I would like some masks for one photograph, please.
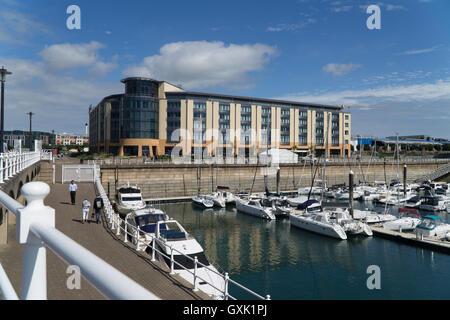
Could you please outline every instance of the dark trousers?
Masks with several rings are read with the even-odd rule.
[[[99,223],[101,220],[102,210],[101,208],[99,209],[95,209],[96,222]]]
[[[76,195],[76,191],[70,191],[71,201],[72,204],[75,204]]]

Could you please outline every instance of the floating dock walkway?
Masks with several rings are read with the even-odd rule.
[[[444,241],[437,238],[428,238],[424,237],[423,239],[418,238],[415,233],[407,233],[387,230],[379,226],[371,226],[374,236],[376,236],[400,242],[419,247],[425,248],[430,250],[448,254],[450,254],[450,242]]]

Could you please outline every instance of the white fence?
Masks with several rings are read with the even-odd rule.
[[[194,282],[192,290],[197,292],[197,280],[205,282],[216,290],[221,291],[223,290],[223,298],[226,300],[230,299],[235,300],[237,299],[229,294],[229,285],[231,284],[245,291],[256,298],[264,300],[270,300],[270,294],[265,297],[258,294],[235,281],[231,280],[228,273],[222,274],[217,272],[201,263],[195,258],[190,257],[179,251],[171,247],[171,254],[167,255],[163,252],[159,250],[157,244],[160,240],[155,237],[151,234],[145,232],[129,224],[124,220],[120,218],[119,214],[115,212],[99,179],[97,179],[96,182],[97,189],[104,202],[105,214],[107,219],[107,223],[112,231],[115,231],[117,236],[123,235],[123,240],[126,244],[128,241],[128,236],[134,237],[135,245],[135,250],[139,251],[141,246],[149,247],[152,251],[151,261],[155,261],[155,254],[157,253],[170,260],[170,274],[175,274],[174,269],[176,264],[193,275]],[[209,271],[217,274],[223,278],[225,284],[224,289],[218,288],[208,279],[203,279],[196,274],[196,270],[201,267],[206,267]],[[175,252],[182,255],[186,258],[194,262],[194,271],[189,270],[173,259]],[[153,240],[145,241],[141,240],[139,235],[144,235]],[[131,233],[127,230],[131,228]]]
[[[41,152],[10,152],[6,153],[0,154],[0,184],[8,180],[16,174],[41,160]]]
[[[2,191],[0,191],[0,204],[16,216],[16,240],[23,245],[22,276],[22,285],[21,298],[27,300],[47,300],[47,289],[46,248],[50,249],[59,257],[68,264],[77,266],[83,271],[81,275],[106,297],[112,299],[141,300],[158,300],[159,298],[129,278],[59,231],[55,227],[55,210],[44,205],[44,199],[50,191],[50,187],[46,184],[41,182],[32,182],[24,185],[20,191],[28,203],[25,207]],[[48,153],[30,152],[28,153],[9,153],[0,155],[0,177],[2,182],[31,165],[43,159],[52,160]],[[0,267],[0,290],[4,298],[10,300],[17,300],[18,296],[1,264]]]
[[[17,220],[16,231],[16,240],[23,245],[22,278],[22,287],[21,298],[27,300],[47,300],[46,248],[51,249],[57,256],[70,265],[77,265],[82,271],[82,276],[109,299],[124,299],[135,300],[139,299],[154,300],[160,299],[129,278],[59,231],[55,227],[55,212],[52,208],[45,206],[43,201],[50,191],[50,187],[46,184],[41,182],[32,182],[23,186],[21,191],[27,202],[27,207],[23,206],[0,190],[0,203],[16,216]],[[4,270],[0,267],[0,289],[5,298],[14,300],[17,296]]]
[[[69,182],[73,180],[77,182],[90,182],[94,183],[96,178],[95,166],[91,165],[62,165],[62,184]]]

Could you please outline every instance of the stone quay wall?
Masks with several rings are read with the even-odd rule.
[[[215,191],[216,185],[229,187],[233,193],[246,192],[264,192],[264,175],[267,174],[267,182],[270,192],[277,192],[276,168],[270,169],[263,165],[197,165],[193,164],[179,165],[170,164],[158,165],[101,165],[101,180],[105,190],[109,193],[111,199],[115,198],[116,188],[127,184],[140,186],[145,200],[196,196],[199,190],[201,194]],[[398,164],[391,162],[385,165],[381,163],[373,164],[364,163],[360,165],[355,163],[328,163],[326,169],[326,181],[328,186],[346,183],[348,186],[348,178],[350,169],[355,173],[354,182],[358,182],[389,181],[396,180],[403,181],[403,166],[407,164],[407,180],[410,182],[446,164],[445,162],[432,162],[411,162]],[[310,187],[314,173],[317,179],[322,179],[322,166],[318,167],[300,163],[298,164],[280,164],[280,175],[279,190],[286,192],[296,191],[300,187]]]

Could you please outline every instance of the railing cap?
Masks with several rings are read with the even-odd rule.
[[[21,188],[21,192],[28,204],[27,206],[36,205],[43,205],[43,201],[50,192],[50,188],[49,185],[43,182],[31,182],[26,184]]]

